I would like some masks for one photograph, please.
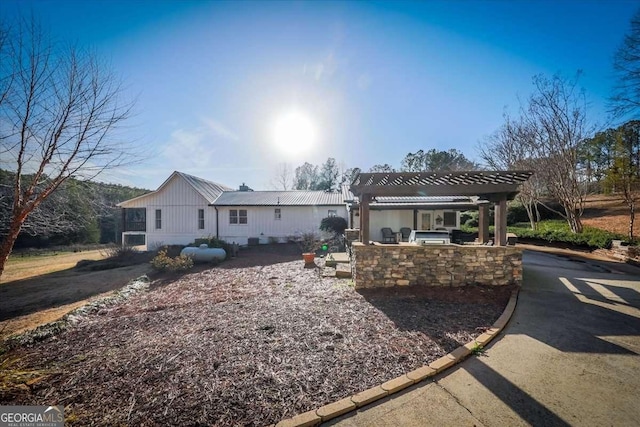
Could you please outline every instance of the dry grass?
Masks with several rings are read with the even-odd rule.
[[[628,207],[620,196],[600,195],[592,195],[587,198],[583,219],[583,224],[589,226],[624,235],[628,234],[629,218]],[[636,229],[640,231],[640,217],[636,216]],[[634,235],[640,235],[640,232],[636,231]]]
[[[90,250],[92,251],[74,252],[64,252],[45,255],[29,256],[12,256],[5,265],[5,269],[0,280],[0,284],[41,276],[54,272],[65,270],[72,268],[81,260],[99,260],[105,258],[104,252],[100,250]]]

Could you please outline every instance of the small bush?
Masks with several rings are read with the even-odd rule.
[[[342,235],[348,226],[346,219],[342,217],[336,216],[322,218],[320,226],[320,230],[328,232],[332,232],[337,235]]]
[[[295,241],[298,245],[303,253],[314,253],[319,250],[322,246],[322,242],[318,234],[312,231],[307,232],[301,232],[295,237]]]
[[[528,222],[529,218],[525,206],[519,203],[513,202],[509,204],[507,211],[507,225],[513,225],[517,223]]]
[[[180,255],[173,258],[167,256],[167,252],[166,249],[161,249],[156,256],[152,259],[151,264],[155,270],[163,272],[167,271],[172,272],[184,271],[188,270],[193,267],[193,260],[189,257],[184,255]]]
[[[141,252],[131,246],[125,245],[110,245],[100,250],[100,254],[105,258],[115,260],[119,260],[126,259],[135,254],[141,253]]]
[[[461,225],[462,223],[461,229],[469,228],[474,227],[478,227],[479,223],[479,212],[477,211],[468,211],[463,215],[461,215]]]

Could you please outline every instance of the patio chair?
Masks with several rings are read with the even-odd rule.
[[[411,233],[411,228],[407,227],[403,227],[399,229],[401,230],[400,231],[402,239],[403,242],[407,242]]]
[[[396,240],[396,233],[392,231],[392,229],[388,227],[383,227],[385,228],[381,228],[382,237],[383,239],[383,243],[397,243]]]

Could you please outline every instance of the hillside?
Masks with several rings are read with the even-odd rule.
[[[589,196],[585,205],[585,209],[583,217],[583,224],[616,233],[624,235],[628,234],[629,219],[628,208],[621,197],[615,196],[598,194]],[[636,236],[640,235],[640,226],[639,215],[636,213],[635,233]]]

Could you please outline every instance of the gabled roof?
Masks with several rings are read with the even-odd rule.
[[[221,184],[210,181],[184,173],[175,170],[155,191],[118,203],[117,206],[120,206],[129,202],[145,198],[160,192],[170,181],[176,177],[179,177],[185,180],[192,188],[206,199],[208,203],[212,203],[223,191],[230,191],[232,189]]]
[[[225,191],[211,204],[214,206],[303,206],[326,205],[344,205],[343,197],[341,192],[309,191],[291,190],[289,191],[255,191],[251,192],[243,191]]]
[[[216,200],[216,199],[222,192],[227,191],[232,191],[233,189],[229,187],[210,181],[190,175],[180,172],[175,172],[181,176],[199,193],[210,203]]]

